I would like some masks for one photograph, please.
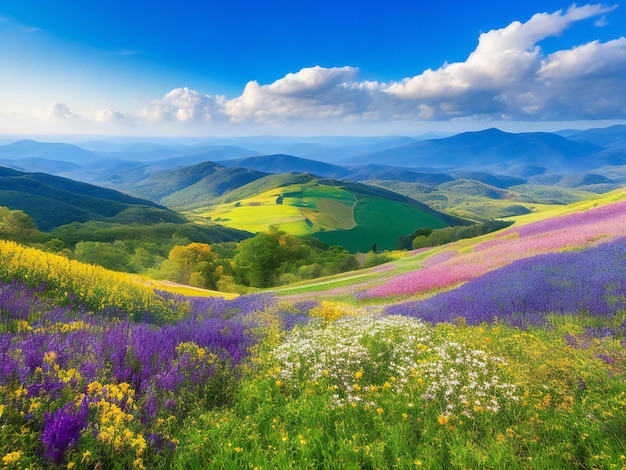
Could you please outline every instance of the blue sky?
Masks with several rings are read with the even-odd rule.
[[[416,134],[437,130],[458,131],[496,126],[511,130],[557,129],[564,127],[598,127],[626,120],[626,7],[613,3],[576,4],[550,0],[515,2],[419,1],[263,0],[149,2],[145,1],[25,0],[2,0],[0,10],[0,134],[226,135],[285,134]]]

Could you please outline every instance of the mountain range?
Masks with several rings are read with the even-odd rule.
[[[256,138],[199,140],[186,142],[123,142],[93,141],[80,144],[50,143],[22,140],[0,147],[0,204],[29,213],[43,230],[75,221],[115,218],[130,207],[152,215],[145,220],[183,220],[179,214],[165,207],[188,213],[242,199],[249,199],[284,186],[310,183],[312,178],[321,179],[323,185],[346,188],[358,182],[359,195],[368,187],[383,200],[418,201],[433,210],[463,219],[484,220],[532,211],[537,204],[561,204],[583,199],[591,193],[607,192],[626,183],[626,125],[580,131],[566,130],[555,133],[538,132],[514,134],[495,129],[420,140],[409,137],[382,137]],[[286,151],[298,151],[299,155],[290,155]]]

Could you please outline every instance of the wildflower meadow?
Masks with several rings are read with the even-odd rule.
[[[615,203],[558,218],[512,227],[486,240],[413,253],[420,258],[420,268],[399,273],[393,268],[372,270],[371,283],[360,290],[344,280],[341,302],[316,285],[306,298],[271,289],[233,298],[185,296],[154,290],[123,275],[8,242],[0,242],[0,458],[4,469],[212,468],[221,469],[344,468],[348,469],[477,468],[535,469],[626,468],[626,203]]]

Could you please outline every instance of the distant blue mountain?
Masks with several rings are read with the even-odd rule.
[[[564,136],[571,140],[578,142],[587,142],[604,147],[617,147],[626,149],[626,125],[616,125],[611,127],[591,129],[580,131],[567,131]]]
[[[419,141],[406,145],[382,151],[365,154],[343,160],[344,164],[382,163],[395,166],[412,167],[427,167],[445,169],[468,169],[504,173],[519,165],[537,165],[548,167],[553,171],[576,172],[602,166],[606,162],[594,160],[593,156],[601,152],[603,147],[586,142],[576,142],[556,134],[541,132],[512,134],[494,128],[481,131],[461,133],[451,137]]]
[[[81,165],[86,163],[96,161],[102,156],[71,144],[61,143],[49,143],[39,142],[32,140],[22,140],[4,146],[0,146],[0,161],[8,160],[29,159],[39,158],[49,160],[57,160],[65,162],[69,162]]]
[[[59,174],[76,170],[82,168],[80,165],[66,161],[52,160],[34,157],[36,158],[24,158],[15,160],[5,159],[0,162],[2,164],[21,171],[40,172],[52,174]]]
[[[243,158],[232,160],[221,161],[220,163],[226,166],[247,168],[268,173],[287,173],[291,172],[308,173],[322,177],[339,179],[347,176],[350,172],[344,167],[318,161],[282,154]]]

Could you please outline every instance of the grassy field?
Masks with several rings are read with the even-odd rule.
[[[416,207],[400,202],[363,194],[355,194],[340,187],[322,184],[314,181],[304,184],[295,184],[269,190],[252,197],[190,212],[186,214],[200,222],[206,219],[226,226],[256,233],[266,231],[271,225],[292,234],[313,234],[321,240],[331,245],[339,245],[354,253],[370,251],[375,243],[378,250],[392,250],[396,248],[399,237],[407,235],[422,227],[441,228],[448,226],[447,222]]]
[[[262,193],[255,197],[220,205],[204,210],[191,212],[193,216],[211,220],[222,225],[255,233],[267,230],[269,226],[274,225],[290,233],[299,234],[307,234],[312,231],[304,219],[296,204],[277,204],[277,200],[282,196],[281,188]]]
[[[401,203],[377,198],[364,198],[358,200],[355,210],[355,218],[357,225],[350,230],[327,232],[318,232],[314,235],[321,240],[331,245],[340,245],[352,252],[369,252],[375,244],[378,250],[392,250],[396,248],[399,237],[409,234],[422,227],[441,228],[448,226],[447,223],[430,214],[418,212],[413,208]]]
[[[546,210],[544,209],[596,198],[596,194],[585,190],[552,186],[527,184],[519,186],[512,186],[507,190],[495,188],[486,185],[478,186],[485,191],[472,193],[471,187],[460,185],[451,185],[447,187],[439,187],[434,190],[428,189],[422,184],[416,183],[380,181],[374,181],[370,183],[411,197],[429,206],[436,210],[467,219],[481,221],[518,215],[521,208],[534,212]]]

